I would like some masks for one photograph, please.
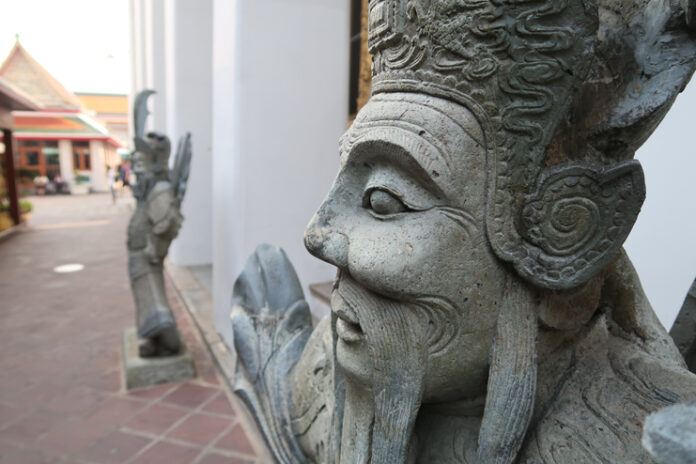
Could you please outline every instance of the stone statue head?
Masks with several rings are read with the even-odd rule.
[[[134,173],[142,179],[145,177],[159,177],[168,175],[168,162],[171,150],[171,143],[168,137],[164,134],[154,131],[145,133],[145,123],[149,112],[147,106],[148,98],[156,93],[154,90],[141,90],[135,97],[133,109],[133,127],[135,134],[134,140],[135,150],[133,153],[133,167]]]
[[[169,138],[164,134],[157,132],[149,132],[142,138],[135,138],[136,149],[133,155],[134,165],[134,172],[138,175],[139,173],[157,175],[168,173],[168,162],[171,150],[171,144]]]
[[[420,404],[458,400],[486,402],[477,449],[481,462],[511,462],[520,446],[531,416],[537,378],[538,326],[564,331],[584,326],[597,309],[604,269],[615,259],[636,219],[645,195],[643,173],[633,154],[655,128],[694,71],[696,43],[687,28],[683,10],[667,0],[528,0],[369,0],[369,48],[373,61],[372,97],[340,142],[341,168],[334,185],[305,232],[305,244],[311,253],[339,268],[332,300],[332,322],[337,362],[346,378],[348,395],[369,397],[360,411],[351,411],[347,401],[345,415],[372,414],[375,423],[371,438],[352,437],[370,449],[372,462],[406,462],[409,441]],[[508,408],[519,410],[514,423],[505,423]]]

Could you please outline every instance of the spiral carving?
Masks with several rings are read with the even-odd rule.
[[[581,249],[596,235],[600,221],[600,213],[598,205],[591,199],[584,197],[568,197],[558,199],[551,204],[536,203],[536,207],[528,204],[525,214],[527,220],[526,225],[530,241],[552,255],[565,256],[576,252]]]
[[[527,256],[518,268],[522,275],[543,282],[546,286],[556,289],[572,288],[586,281],[613,257],[630,231],[644,198],[644,188],[642,171],[638,162],[628,161],[609,169],[579,164],[560,166],[549,170],[541,176],[535,193],[527,197],[523,207],[518,225],[519,233],[526,241]]]

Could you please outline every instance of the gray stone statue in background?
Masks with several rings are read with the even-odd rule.
[[[133,189],[137,204],[128,228],[129,276],[136,306],[138,346],[140,357],[157,357],[174,355],[180,351],[181,343],[175,320],[166,297],[163,273],[163,261],[167,254],[171,241],[176,237],[183,220],[180,210],[188,179],[191,157],[190,133],[180,139],[173,169],[170,171],[168,163],[171,149],[169,138],[165,135],[155,132],[144,134],[145,120],[148,114],[147,99],[155,91],[145,90],[137,95],[134,106],[135,150],[132,159],[137,182]]]
[[[238,362],[235,389],[249,406],[277,462],[361,464],[446,463],[496,464],[649,463],[653,460],[641,444],[642,425],[649,412],[696,398],[696,379],[656,317],[622,246],[636,219],[645,196],[643,172],[633,155],[657,126],[692,75],[696,62],[694,0],[369,0],[369,47],[373,60],[373,95],[340,142],[341,168],[331,191],[306,230],[305,243],[310,253],[338,267],[331,303],[333,313],[314,328],[295,274],[281,250],[266,246],[259,248],[236,283],[232,319]]]

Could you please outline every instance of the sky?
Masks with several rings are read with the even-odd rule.
[[[71,92],[129,93],[130,77],[128,0],[0,0],[0,61],[4,61],[14,44],[16,33],[25,49]]]

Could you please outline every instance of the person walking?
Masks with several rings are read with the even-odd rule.
[[[107,175],[108,183],[112,198],[112,203],[115,204],[116,202],[116,188],[115,184],[117,175],[115,171],[112,166],[108,166],[107,169]]]

